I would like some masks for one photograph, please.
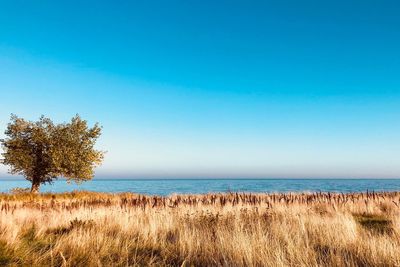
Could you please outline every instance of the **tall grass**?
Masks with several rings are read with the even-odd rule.
[[[400,266],[400,193],[382,193],[336,194],[329,193],[299,194],[247,194],[241,193],[194,195],[177,195],[166,197],[156,197],[131,194],[113,194],[80,192],[58,194],[0,194],[0,266],[145,266],[149,265],[164,266],[391,266]]]

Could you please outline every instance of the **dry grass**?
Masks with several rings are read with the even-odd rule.
[[[0,266],[136,266],[150,265],[163,266],[351,266],[400,266],[400,193],[328,194],[234,194],[185,195],[165,197],[153,197],[130,194],[108,194],[84,192],[33,195],[29,194],[0,194]]]

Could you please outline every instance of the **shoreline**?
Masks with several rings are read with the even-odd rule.
[[[379,191],[372,190],[348,192],[328,191],[310,191],[270,192],[233,191],[200,193],[173,193],[166,195],[148,194],[130,191],[120,192],[95,191],[85,190],[76,190],[60,192],[48,192],[48,191],[36,193],[29,192],[29,188],[16,188],[14,192],[0,192],[0,198],[8,196],[16,196],[47,197],[51,196],[55,197],[60,196],[68,197],[91,196],[89,195],[97,196],[101,195],[106,196],[137,196],[149,198],[155,197],[168,199],[169,198],[178,196],[185,197],[199,197],[222,196],[233,196],[237,195],[242,196],[273,197],[275,196],[286,197],[323,197],[323,198],[336,196],[345,197],[367,197],[367,198],[392,195],[400,195],[400,190],[377,190]]]

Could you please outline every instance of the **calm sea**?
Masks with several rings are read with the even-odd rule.
[[[133,192],[154,195],[167,195],[175,193],[197,193],[220,192],[291,192],[313,192],[320,191],[343,192],[357,192],[369,190],[382,191],[400,191],[400,179],[196,179],[198,180],[190,179],[96,179],[77,185],[74,183],[68,184],[63,180],[59,180],[51,185],[45,185],[41,187],[41,192],[61,192],[77,190],[84,190],[106,192]],[[0,179],[0,192],[9,192],[10,189],[18,187],[23,188],[30,187],[30,183],[24,180],[10,179]]]

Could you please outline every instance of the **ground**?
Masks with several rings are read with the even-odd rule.
[[[0,266],[141,266],[145,265],[164,266],[400,266],[400,192],[343,194],[326,193],[282,194],[260,194],[238,193],[198,195],[175,195],[167,197],[146,196],[128,193],[122,194],[113,194],[86,192],[78,192],[58,194],[30,194],[29,193],[0,194]]]

